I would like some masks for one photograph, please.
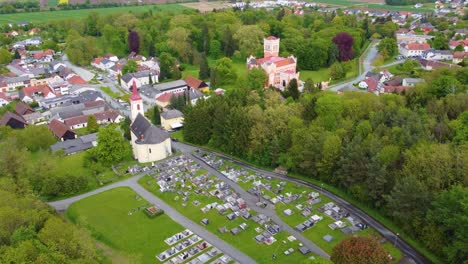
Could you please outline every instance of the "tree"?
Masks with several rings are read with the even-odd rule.
[[[347,76],[346,75],[345,67],[343,67],[342,63],[336,62],[330,68],[330,76],[332,79],[333,80],[338,80],[342,79]]]
[[[340,32],[342,33],[339,33],[333,38],[333,42],[337,47],[339,51],[339,55],[338,57],[339,61],[347,61],[352,59],[354,55],[353,49],[354,39],[351,35],[345,32]]]
[[[21,57],[21,56],[18,51],[18,49],[16,49],[13,57],[15,59],[20,59]]]
[[[124,121],[120,123],[120,128],[123,132],[123,135],[126,140],[131,140],[131,134],[130,130],[131,120],[128,116],[126,117],[125,117]]]
[[[430,83],[428,89],[429,93],[437,97],[438,98],[447,96],[449,94],[458,92],[460,89],[460,83],[455,77],[451,76],[444,75],[437,78]]]
[[[152,118],[151,120],[154,125],[159,125],[161,124],[160,111],[159,107],[158,106],[154,106],[152,110]]]
[[[258,94],[262,94],[262,92],[265,86],[266,80],[267,82],[267,77],[265,73],[262,69],[258,68],[252,68],[248,73],[247,80],[249,88],[261,92]]]
[[[331,66],[332,64],[336,62],[339,56],[339,51],[337,46],[333,43],[329,46],[327,53],[328,55],[327,62],[327,66]]]
[[[209,78],[210,76],[210,70],[207,58],[205,53],[203,52],[201,57],[199,69],[199,77],[201,80],[205,80]]]
[[[233,37],[237,42],[240,50],[243,56],[255,55],[256,51],[257,51],[261,48],[263,39],[265,34],[258,25],[244,25],[239,28]]]
[[[297,79],[293,78],[288,84],[284,92],[283,91],[283,96],[287,97],[291,97],[295,100],[297,100],[299,98],[300,94],[298,87]]]
[[[177,71],[175,70],[179,70],[175,64],[175,58],[168,53],[167,52],[163,52],[159,57],[160,69],[160,74],[159,76],[161,80],[163,80],[169,78],[178,79],[174,77],[177,75]]]
[[[446,35],[440,34],[436,34],[436,35],[432,41],[432,48],[440,50],[445,50],[449,49],[449,45],[448,38],[444,36]]]
[[[310,40],[304,45],[300,45],[302,46],[297,52],[299,66],[301,69],[312,70],[317,70],[321,67],[326,65],[328,59],[327,48],[325,43],[321,40]]]
[[[168,47],[175,51],[180,59],[185,62],[188,62],[192,54],[192,48],[190,36],[190,31],[187,29],[181,27],[177,27],[172,29],[167,32],[167,43]]]
[[[343,240],[334,247],[331,256],[332,263],[339,264],[357,263],[364,264],[390,264],[391,262],[388,256],[388,254],[375,238],[367,237],[352,237]]]
[[[137,62],[133,60],[129,60],[122,68],[122,74],[124,75],[128,73],[134,73],[138,71],[138,66]]]
[[[313,93],[318,91],[317,86],[316,86],[311,78],[308,78],[304,83],[304,93]]]
[[[125,141],[121,133],[112,126],[106,127],[100,127],[97,138],[98,146],[92,149],[94,155],[97,161],[104,165],[110,165],[115,164],[121,161],[130,156],[131,152],[129,142]]]
[[[396,40],[392,38],[389,38],[385,37],[385,38],[381,40],[379,44],[377,45],[377,49],[382,56],[384,56],[384,59],[394,56],[398,53],[398,48]]]
[[[134,52],[137,54],[139,54],[140,48],[140,38],[138,32],[134,31],[131,31],[128,36],[128,40],[129,50],[130,52]]]
[[[0,64],[7,64],[11,61],[13,57],[11,53],[7,50],[3,48],[1,49],[0,50]]]
[[[237,79],[237,75],[233,67],[233,65],[232,60],[226,57],[225,57],[216,61],[215,65],[211,68],[211,72],[210,74],[211,78],[211,82],[216,85],[223,85],[228,84],[233,82]]]
[[[87,124],[87,128],[88,132],[93,133],[98,131],[99,129],[99,125],[98,125],[96,117],[92,114],[88,116]]]
[[[437,196],[435,200],[432,204],[432,209],[428,211],[426,218],[431,227],[435,227],[430,231],[435,230],[431,233],[427,233],[427,238],[431,238],[425,243],[428,247],[438,253],[447,257],[447,263],[463,263],[467,257],[466,247],[468,240],[466,233],[468,226],[467,218],[468,212],[468,189],[460,185],[456,185],[448,190],[443,192]],[[437,243],[433,243],[435,240]]]

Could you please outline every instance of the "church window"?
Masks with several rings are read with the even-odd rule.
[[[137,109],[139,112],[140,109],[140,105],[138,103],[137,105]]]
[[[151,155],[151,148],[149,148],[149,152]]]

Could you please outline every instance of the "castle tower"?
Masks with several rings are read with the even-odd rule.
[[[265,58],[273,56],[278,56],[279,54],[279,45],[280,39],[273,36],[270,36],[264,39],[264,56]]]
[[[143,101],[141,97],[138,92],[135,80],[133,81],[132,90],[132,95],[130,96],[131,114],[131,120],[134,121],[138,114],[139,113],[143,115],[144,117]]]

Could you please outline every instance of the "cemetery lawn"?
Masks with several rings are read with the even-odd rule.
[[[297,249],[299,241],[289,242],[286,238],[290,235],[284,231],[274,236],[278,241],[269,246],[265,244],[260,244],[256,242],[254,238],[257,234],[254,228],[260,225],[251,220],[246,220],[240,217],[232,221],[228,220],[225,215],[220,215],[214,208],[205,214],[200,209],[207,204],[215,202],[220,202],[220,200],[211,196],[198,195],[194,193],[190,193],[186,208],[182,204],[182,199],[175,200],[177,193],[164,192],[160,192],[159,187],[155,180],[150,176],[145,176],[139,180],[139,184],[152,193],[160,198],[182,214],[189,218],[193,221],[201,225],[200,221],[205,218],[209,219],[210,223],[205,228],[209,231],[233,246],[251,257],[258,263],[300,263],[312,255],[303,256]],[[217,229],[224,226],[229,230],[236,227],[243,223],[248,223],[247,229],[234,236],[229,232],[222,234]],[[283,252],[292,247],[295,251],[287,257]],[[196,206],[191,203],[196,200],[201,204]],[[277,258],[272,261],[272,254],[276,254]],[[257,214],[251,211],[252,215]]]
[[[72,204],[66,212],[66,217],[74,223],[88,229],[95,238],[120,253],[127,256],[132,259],[134,263],[154,263],[159,261],[154,256],[171,247],[164,242],[163,240],[185,229],[177,223],[164,214],[152,219],[146,216],[143,211],[137,211],[129,216],[129,211],[137,207],[148,204],[146,201],[140,198],[136,200],[136,193],[129,188],[116,188],[84,199]]]
[[[296,208],[297,203],[304,205],[307,200],[307,196],[312,190],[288,181],[283,188],[282,194],[291,193],[302,194],[303,197],[289,204],[285,204],[281,202],[275,203],[275,209],[277,214],[282,220],[293,228],[316,214],[323,217],[323,219],[310,228],[301,233],[308,239],[316,244],[330,255],[331,255],[333,247],[348,236],[339,229],[332,230],[328,225],[337,221],[320,212],[316,209],[329,202],[334,202],[330,198],[320,195],[321,202],[313,205],[311,213],[308,217],[305,217],[300,214],[300,210]],[[394,263],[397,263],[403,257],[401,251],[394,247],[392,243],[387,241],[382,245],[394,259]],[[355,235],[368,236],[373,236],[379,239],[382,237],[374,230],[370,228],[356,232]],[[237,182],[243,189],[248,190],[253,187],[253,180],[246,182],[241,180]],[[274,178],[269,181],[275,190],[276,186],[282,181]],[[332,242],[327,242],[322,238],[328,234],[335,238]],[[265,195],[272,197],[276,196],[274,193],[266,189],[262,189]],[[287,209],[291,209],[294,213],[289,216],[282,212]],[[340,220],[344,222],[349,226],[350,224],[346,219]],[[260,181],[266,182],[265,178]],[[231,165],[229,166],[236,167]]]

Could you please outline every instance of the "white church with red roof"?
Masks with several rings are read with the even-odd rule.
[[[144,115],[143,101],[138,92],[135,81],[133,83],[132,94],[130,98],[131,112],[131,120],[132,122],[130,126],[131,136],[131,144],[134,158],[138,160],[141,163],[153,162],[164,159],[172,154],[170,135],[165,130],[152,124]]]
[[[249,70],[255,67],[263,69],[267,76],[267,81],[265,85],[267,87],[272,86],[277,88],[283,90],[292,79],[297,79],[299,82],[299,74],[296,70],[297,66],[297,58],[292,55],[285,58],[279,56],[279,51],[280,39],[274,36],[270,36],[264,39],[264,58],[257,59],[253,56],[250,56],[247,60],[247,66]]]

